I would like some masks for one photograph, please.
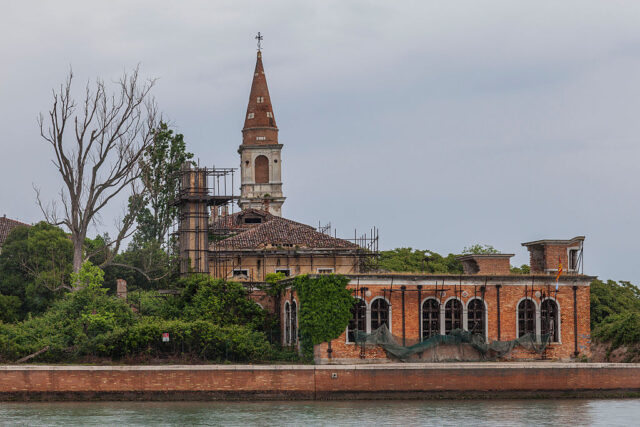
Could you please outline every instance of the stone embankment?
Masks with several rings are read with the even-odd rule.
[[[14,365],[0,366],[0,400],[134,400],[301,399],[476,398],[608,396],[640,396],[640,364],[570,363],[530,362],[523,363],[384,364],[380,365],[186,365],[164,366],[20,366]]]

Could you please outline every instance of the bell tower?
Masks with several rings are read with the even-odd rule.
[[[257,58],[244,125],[242,131],[243,139],[238,151],[241,159],[241,193],[238,205],[243,210],[251,208],[265,210],[276,216],[282,216],[282,205],[285,200],[282,190],[281,165],[281,155],[282,145],[278,141],[278,130],[267,85],[262,59],[262,54],[259,43],[259,49],[257,53]],[[262,37],[258,34],[258,42]]]

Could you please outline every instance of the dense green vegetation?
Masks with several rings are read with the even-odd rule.
[[[385,271],[399,272],[428,273],[459,274],[463,273],[462,264],[456,259],[454,254],[450,254],[445,257],[433,251],[408,248],[397,248],[392,250],[381,251],[376,268]]]
[[[349,281],[346,277],[332,274],[311,279],[306,275],[296,277],[294,284],[300,302],[299,323],[301,342],[304,354],[311,357],[314,345],[329,341],[340,336],[344,331],[351,317],[351,310],[355,302],[352,292],[346,288]]]
[[[610,343],[610,350],[623,346],[634,346],[640,343],[640,289],[629,282],[624,281],[616,282],[611,280],[604,282],[595,279],[591,285],[591,326],[593,338]]]
[[[52,303],[63,287],[69,284],[70,276],[72,269],[73,249],[72,244],[65,233],[60,229],[44,222],[41,222],[31,227],[17,227],[10,232],[3,246],[0,258],[0,320],[11,321],[23,318],[29,314],[36,315],[44,312]]]
[[[85,263],[78,274],[72,274],[71,280],[80,284],[80,290],[68,292],[56,299],[44,313],[13,323],[0,323],[0,361],[11,362],[48,347],[47,351],[37,357],[34,361],[47,362],[70,362],[106,360],[141,362],[159,359],[197,361],[234,361],[255,362],[277,360],[297,360],[296,354],[268,341],[264,310],[250,300],[244,287],[238,283],[226,282],[205,276],[193,276],[180,282],[181,293],[174,296],[161,296],[155,291],[136,291],[129,302],[107,294],[107,289],[102,286],[104,271],[90,263]],[[162,342],[162,333],[170,333],[170,342]]]

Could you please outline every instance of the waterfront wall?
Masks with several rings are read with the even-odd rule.
[[[393,364],[375,365],[324,365],[320,366],[282,365],[113,366],[0,366],[0,400],[159,400],[244,399],[341,399],[376,398],[503,397],[601,395],[620,395],[626,393],[640,393],[640,364],[582,364],[541,362],[536,363]]]

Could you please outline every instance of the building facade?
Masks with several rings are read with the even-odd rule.
[[[229,213],[228,204],[236,199],[210,190],[207,177],[219,172],[196,168],[183,171],[181,194],[180,248],[182,273],[205,273],[217,278],[241,281],[252,290],[251,297],[265,308],[279,313],[282,327],[282,345],[294,347],[299,346],[298,314],[301,307],[294,290],[289,289],[283,297],[276,300],[252,285],[266,282],[269,273],[281,273],[286,277],[308,274],[344,274],[350,279],[349,286],[357,300],[349,325],[341,336],[314,349],[318,363],[332,362],[345,363],[393,361],[383,346],[357,345],[355,337],[361,334],[371,334],[386,327],[398,346],[409,347],[435,337],[445,337],[457,331],[467,331],[485,343],[519,341],[531,336],[531,348],[515,347],[505,357],[509,359],[566,359],[590,355],[590,282],[595,278],[581,273],[584,236],[563,240],[546,239],[523,243],[530,253],[531,274],[512,274],[510,270],[510,254],[478,254],[459,256],[465,273],[458,275],[431,275],[367,273],[362,262],[374,253],[352,241],[338,238],[322,230],[282,217],[282,207],[285,200],[282,189],[282,149],[262,61],[262,54],[258,51],[240,147],[241,194],[237,200],[241,212]],[[417,361],[474,360],[473,349],[461,346],[455,351],[445,345],[416,354]],[[548,342],[542,353],[531,350],[542,340]]]
[[[387,327],[397,344],[406,347],[425,341],[437,335],[446,336],[456,329],[470,332],[481,337],[484,343],[514,341],[528,334],[541,343],[548,343],[541,353],[516,346],[502,360],[529,360],[538,359],[567,360],[590,355],[590,283],[595,277],[578,274],[578,264],[574,264],[572,271],[563,273],[556,281],[558,264],[537,264],[529,275],[511,274],[508,261],[510,254],[460,256],[466,271],[461,275],[364,274],[348,275],[350,288],[358,302],[352,311],[352,319],[342,335],[328,343],[315,346],[316,363],[376,363],[394,361],[381,346],[360,345],[355,338],[356,333],[370,334],[383,325]],[[295,291],[289,289],[280,306],[282,325],[283,346],[299,346],[299,338],[292,333],[298,330],[297,313],[300,307]],[[418,353],[412,361],[478,360],[479,356],[472,347],[443,345]],[[570,251],[578,240],[581,244],[577,259],[581,259],[583,236],[569,240],[543,240],[535,242],[534,253],[541,245],[544,252],[554,254],[566,254],[565,262],[571,258]]]

